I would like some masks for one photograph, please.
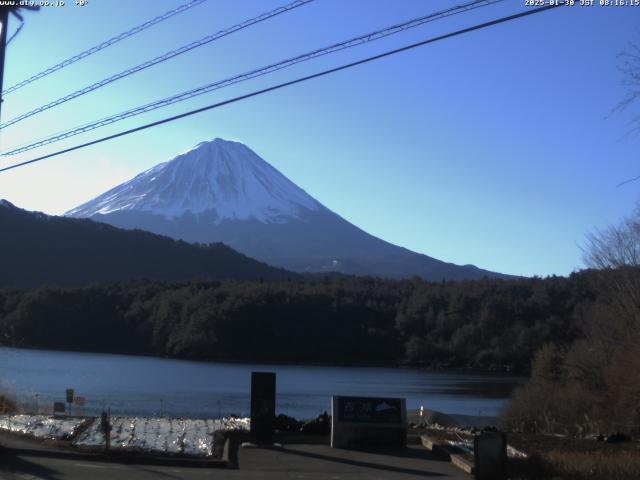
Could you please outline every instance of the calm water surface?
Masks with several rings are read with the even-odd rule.
[[[515,386],[522,384],[522,379],[514,377],[450,373],[435,373],[412,369],[353,367],[289,366],[283,365],[208,363],[135,356],[0,348],[0,380],[2,389],[14,391],[21,402],[41,408],[49,406],[53,401],[64,401],[66,388],[75,388],[75,394],[86,398],[85,413],[94,413],[107,406],[116,414],[149,415],[169,415],[187,417],[214,417],[231,414],[249,415],[250,375],[252,371],[272,371],[277,373],[277,412],[301,418],[311,418],[330,408],[330,395],[349,395],[403,397],[407,399],[407,408],[412,409],[422,406],[443,412],[476,415],[496,415]]]

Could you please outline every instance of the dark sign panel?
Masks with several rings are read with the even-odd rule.
[[[402,422],[402,400],[397,398],[348,397],[338,397],[338,419],[342,422],[372,423],[387,424],[398,424]]]
[[[53,407],[54,413],[65,413],[66,409],[65,403],[63,402],[54,402]]]

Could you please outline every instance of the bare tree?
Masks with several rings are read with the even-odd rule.
[[[625,110],[637,101],[640,97],[640,45],[636,43],[630,42],[627,50],[618,55],[619,62],[618,68],[623,77],[622,84],[626,89],[622,100],[613,108],[612,113],[621,112]],[[633,128],[627,134],[640,133],[640,115],[636,115],[632,121]],[[619,183],[617,187],[640,180],[640,175],[635,177],[627,179]]]
[[[617,317],[619,327],[636,330],[627,335],[623,332],[617,332],[627,340],[635,339],[640,331],[640,281],[636,271],[640,266],[640,205],[632,215],[622,220],[618,225],[610,226],[603,230],[596,230],[586,235],[586,244],[583,248],[583,260],[588,267],[603,271],[603,283],[611,300],[611,305]],[[617,270],[615,275],[607,274],[612,268]],[[607,322],[607,328],[612,328],[611,322]]]
[[[626,267],[640,267],[640,207],[638,207],[632,216],[625,218],[619,225],[610,226],[603,230],[596,230],[587,234],[587,242],[583,249],[583,261],[588,267],[599,269]]]
[[[614,111],[621,111],[627,108],[640,98],[640,45],[633,43],[629,43],[628,49],[619,55],[620,62],[618,68],[623,76],[623,84],[626,88],[625,94],[622,100],[614,109]],[[640,129],[640,116],[636,116],[635,121],[638,125],[635,129]]]
[[[624,413],[610,411],[609,414],[629,423],[638,422],[640,411],[636,405],[640,398],[640,277],[637,272],[640,267],[640,206],[630,216],[625,218],[617,225],[608,227],[604,230],[597,230],[587,235],[587,243],[583,249],[585,265],[601,270],[603,291],[606,301],[593,311],[585,329],[586,345],[584,358],[594,356],[594,352],[601,352],[603,360],[602,378],[607,387],[602,389],[609,404],[617,404]],[[586,364],[583,360],[571,363]],[[574,353],[580,353],[574,346]]]

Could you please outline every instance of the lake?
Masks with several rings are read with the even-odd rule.
[[[409,409],[423,407],[443,412],[473,415],[496,415],[513,389],[524,381],[519,377],[462,373],[428,372],[417,369],[394,368],[303,366],[198,362],[137,356],[0,348],[0,388],[16,395],[19,401],[29,408],[50,409],[53,401],[65,401],[65,388],[73,388],[76,395],[86,398],[84,413],[96,414],[103,408],[110,408],[113,414],[145,415],[150,416],[168,415],[183,417],[218,417],[231,414],[249,416],[250,375],[252,371],[271,371],[277,373],[277,413],[284,413],[299,418],[315,417],[324,410],[330,411],[330,398],[332,394],[343,395],[405,397]]]

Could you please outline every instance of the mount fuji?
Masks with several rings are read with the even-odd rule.
[[[348,222],[313,198],[243,144],[218,138],[201,144],[169,161],[158,165],[65,214],[70,217],[84,217],[128,229],[141,229],[193,243],[222,242],[240,252],[272,265],[299,272],[323,272],[336,271],[348,274],[371,275],[392,278],[419,276],[428,280],[455,280],[507,276],[468,265],[461,266],[441,261],[392,244],[371,235]]]

